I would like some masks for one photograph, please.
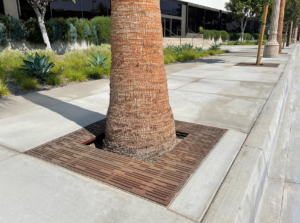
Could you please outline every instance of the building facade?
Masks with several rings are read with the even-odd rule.
[[[236,23],[229,21],[227,11],[200,5],[185,1],[169,0],[160,0],[161,13],[162,17],[163,37],[185,37],[187,33],[198,33],[201,25],[204,29],[214,30],[225,30],[228,32],[240,32],[239,28],[234,24]],[[46,20],[52,18],[61,17],[65,18],[74,17],[91,19],[96,16],[111,16],[111,0],[77,0],[75,5],[71,0],[54,0],[48,5],[46,16]],[[0,0],[0,13],[5,13],[17,18],[25,20],[36,17],[32,7],[28,4],[27,0]],[[255,21],[250,21],[246,29],[246,32],[253,33],[259,33],[259,23]]]

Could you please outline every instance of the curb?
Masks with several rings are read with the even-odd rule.
[[[264,187],[267,174],[277,138],[287,99],[292,77],[298,45],[295,45],[290,58],[282,74],[260,114],[230,170],[201,223],[250,223],[254,222],[259,204]]]

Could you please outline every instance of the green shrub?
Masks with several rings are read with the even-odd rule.
[[[227,41],[229,39],[229,35],[226,31],[222,30],[221,32],[220,30],[220,34],[223,41]]]
[[[200,32],[200,34],[203,34],[203,38],[206,39],[211,39],[211,34],[210,30],[208,30],[202,29]]]
[[[19,80],[19,81],[21,88],[21,89],[26,90],[34,90],[38,88],[39,88],[37,79],[33,78],[27,77],[24,76],[24,77]]]
[[[211,33],[213,37],[215,42],[216,42],[220,39],[221,35],[219,31],[215,30],[211,30]]]
[[[11,35],[11,28],[12,24],[11,17],[1,14],[0,15],[0,23],[4,24],[4,26],[5,26],[7,30],[7,35],[9,39]]]
[[[52,73],[51,75],[50,73],[46,79],[46,84],[51,85],[59,85],[63,83],[63,81],[60,75],[58,74]]]
[[[38,21],[35,19],[32,18],[28,20],[24,23],[25,31],[26,31],[28,35],[26,36],[26,40],[31,43],[35,43],[39,44],[40,43],[44,43],[43,39],[39,26]],[[48,34],[53,32],[52,31],[51,28],[46,25],[46,29]],[[51,36],[50,34],[49,36]]]
[[[24,54],[22,51],[16,50],[12,50],[6,49],[1,52],[0,53],[0,64],[3,68],[3,69],[7,70],[11,70],[15,69],[20,68],[23,61],[23,58],[25,58]]]
[[[173,48],[167,48],[165,49],[164,50],[164,62],[165,64],[174,63],[176,60],[176,56],[172,49]]]
[[[241,35],[238,33],[229,33],[229,39],[232,41],[236,41],[240,39]]]
[[[0,45],[7,46],[10,40],[8,38],[8,31],[6,27],[3,23],[0,23]]]
[[[16,41],[20,41],[26,38],[28,35],[24,28],[24,24],[23,24],[22,20],[14,19],[16,18],[11,17],[11,39]]]
[[[244,40],[251,40],[252,36],[252,35],[248,33],[244,33]]]
[[[9,88],[8,88],[4,82],[4,80],[3,82],[0,78],[0,97],[6,96],[10,94]]]
[[[253,37],[255,40],[259,40],[260,34],[259,33],[255,33],[254,35],[253,33]]]
[[[109,74],[110,73],[109,71],[110,69],[98,67],[86,67],[85,71],[85,75],[86,74],[88,78],[93,79],[100,79],[104,76]]]
[[[63,71],[63,75],[67,78],[69,82],[82,82],[87,80],[87,78],[86,74],[79,71],[76,71],[69,69]]]
[[[80,40],[84,40],[91,41],[91,38],[92,34],[90,28],[88,24],[88,20],[86,19],[70,18],[66,19],[76,28],[77,32],[77,39]]]
[[[97,45],[101,44],[101,42],[108,41],[110,41],[111,36],[110,35],[110,29],[111,21],[110,17],[96,17],[91,20],[93,24],[93,29],[94,39]],[[96,36],[97,33],[97,38]],[[98,41],[97,39],[98,36]]]

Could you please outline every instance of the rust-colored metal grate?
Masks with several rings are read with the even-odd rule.
[[[259,66],[255,64],[257,63],[251,63],[241,62],[243,63],[239,63],[234,66],[246,66],[259,67],[268,67],[279,68],[277,67],[281,64],[275,63],[260,63]]]
[[[85,145],[95,140],[97,136],[102,135],[105,131],[105,120],[101,120],[86,127],[25,152],[24,153],[58,165],[78,173],[106,183],[166,206],[170,203],[172,199],[205,157],[220,139],[227,130],[195,124],[176,121],[176,130],[188,134],[173,150],[167,153],[159,160],[154,165],[103,150],[98,149]]]

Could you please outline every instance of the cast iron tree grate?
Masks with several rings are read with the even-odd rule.
[[[221,138],[227,130],[184,122],[176,121],[176,130],[182,135],[188,134],[174,149],[167,153],[159,160],[154,164],[150,164],[120,155],[91,147],[87,145],[98,138],[102,138],[105,131],[105,120],[101,120],[86,127],[25,152],[24,153],[41,159],[60,166],[75,172],[103,182],[129,192],[148,199],[163,205],[167,206],[171,201],[201,162]]]

